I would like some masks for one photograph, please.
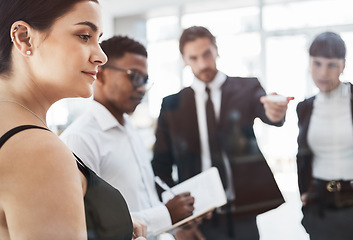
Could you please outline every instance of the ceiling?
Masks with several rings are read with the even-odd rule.
[[[154,11],[158,9],[166,8],[170,7],[188,9],[190,12],[190,9],[194,9],[198,12],[198,8],[203,9],[206,7],[210,10],[214,10],[218,8],[238,7],[253,6],[258,5],[262,2],[268,4],[281,3],[299,1],[306,1],[304,0],[99,0],[102,6],[103,12],[110,15],[116,17],[122,17],[136,15],[144,15]]]

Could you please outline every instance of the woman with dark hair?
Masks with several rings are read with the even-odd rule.
[[[318,94],[299,103],[297,108],[299,132],[297,161],[298,169],[298,180],[302,203],[303,218],[302,223],[312,240],[321,240],[330,239],[349,240],[353,239],[352,217],[353,213],[353,133],[352,114],[353,110],[352,93],[353,89],[352,84],[341,82],[339,78],[345,67],[346,46],[344,42],[338,34],[331,32],[325,32],[318,35],[312,43],[309,50],[311,74],[314,82],[319,90]]]
[[[0,0],[0,137],[0,220],[0,240],[17,239],[65,239],[124,239],[129,240],[137,238],[142,240],[146,230],[139,222],[133,226],[126,204],[120,192],[102,180],[81,162],[79,158],[73,155],[57,136],[47,128],[45,118],[47,110],[55,102],[66,97],[89,97],[92,93],[91,86],[96,77],[98,67],[108,60],[98,44],[102,34],[101,9],[96,0]]]

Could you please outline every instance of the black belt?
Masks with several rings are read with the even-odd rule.
[[[333,180],[329,181],[318,179],[314,179],[314,185],[319,187],[322,188],[322,187],[326,189],[329,192],[334,192],[349,191],[353,191],[353,180]]]
[[[316,198],[317,202],[325,207],[340,208],[348,206],[353,206],[353,180],[333,180],[329,181],[318,179],[313,179],[313,189],[310,191],[315,193]]]

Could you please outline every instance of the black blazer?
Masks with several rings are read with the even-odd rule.
[[[313,154],[308,144],[307,140],[307,136],[308,130],[313,108],[313,104],[316,96],[312,97],[304,100],[297,105],[297,109],[299,133],[297,140],[298,144],[297,163],[298,178],[298,182],[300,194],[307,192],[311,185],[312,181],[312,164]],[[353,119],[353,97],[352,99],[353,93],[353,85],[349,83],[351,88],[351,102],[350,100],[351,105],[352,117]]]
[[[265,114],[263,104],[259,102],[260,97],[266,94],[256,78],[249,78],[229,77],[221,87],[222,93],[220,116],[220,138],[231,165],[236,196],[236,214],[241,215],[255,215],[274,208],[282,204],[284,200],[275,181],[272,173],[258,147],[253,129],[254,119],[259,117],[263,122],[278,126],[282,126],[283,122],[271,123]],[[172,186],[189,178],[201,172],[201,152],[194,91],[188,86],[176,94],[164,98],[158,122],[152,165],[156,175],[161,177],[168,185]],[[174,163],[178,168],[178,182],[173,181],[171,173]]]

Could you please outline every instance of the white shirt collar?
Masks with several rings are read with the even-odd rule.
[[[220,89],[220,88],[225,81],[226,81],[227,77],[223,72],[219,71],[218,71],[215,77],[208,85],[211,90]],[[205,90],[206,84],[202,81],[195,77],[194,76],[194,80],[191,86],[192,89],[196,92],[205,92]]]
[[[329,92],[319,92],[317,96],[317,99],[324,101],[330,99],[338,99],[338,98],[350,96],[350,85],[342,82],[340,82],[338,86],[334,89]]]
[[[103,131],[105,131],[115,127],[122,128],[124,128],[117,120],[109,111],[105,106],[98,102],[94,100],[91,102],[90,111],[90,112],[96,120]],[[125,113],[123,116],[126,121],[126,118]]]

